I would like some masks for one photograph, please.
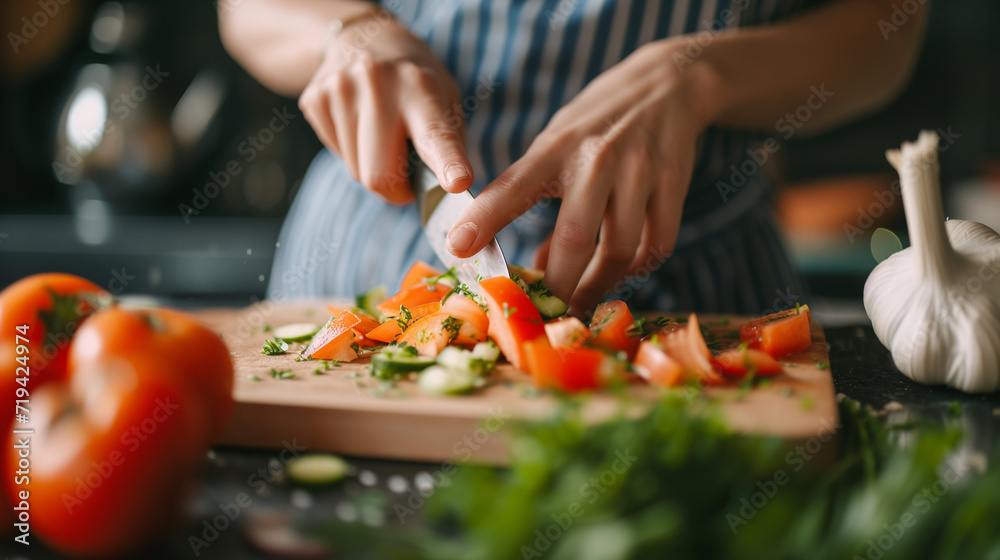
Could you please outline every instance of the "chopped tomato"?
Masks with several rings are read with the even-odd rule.
[[[371,331],[380,326],[378,322],[366,314],[361,312],[355,313],[349,310],[335,307],[332,305],[328,305],[328,309],[332,316],[337,316],[343,313],[350,313],[359,319],[359,323],[354,328],[356,335],[356,342],[363,347],[367,347],[380,346],[379,341],[369,339],[366,335]]]
[[[336,360],[346,362],[352,361],[357,358],[357,353],[353,346],[356,342],[357,335],[353,329],[361,320],[351,312],[345,312],[330,319],[324,326],[313,338],[304,355],[314,359],[327,360]]]
[[[500,276],[486,279],[479,282],[482,295],[486,302],[489,321],[489,336],[496,342],[504,356],[516,367],[523,371],[526,366],[524,343],[545,336],[545,331],[541,317],[537,309],[530,299],[512,279]]]
[[[606,384],[615,374],[617,366],[613,358],[598,349],[586,347],[567,348],[567,347],[554,348],[546,337],[543,336],[524,344],[525,356],[528,368],[537,386],[545,388],[553,388],[568,392],[576,392],[596,389]]]
[[[722,382],[722,378],[713,368],[711,364],[711,353],[704,340],[696,315],[692,313],[689,317],[686,327],[675,330],[665,336],[661,336],[651,339],[652,343],[661,347],[666,354],[681,364],[684,374],[684,379],[696,380],[708,384],[717,384]]]
[[[477,303],[460,293],[452,293],[445,300],[441,307],[441,311],[463,322],[455,343],[466,345],[486,341],[489,325],[488,315]]]
[[[415,286],[403,290],[379,304],[376,309],[381,312],[387,317],[394,317],[399,315],[400,307],[404,306],[411,310],[416,307],[428,303],[440,303],[445,296],[450,292],[451,288],[442,284],[432,284],[421,283]]]
[[[803,352],[809,349],[812,344],[810,325],[811,316],[808,306],[804,306],[769,315],[741,325],[740,330],[740,339],[751,347],[765,352],[773,358],[778,359],[789,355]]]
[[[679,362],[664,352],[657,343],[647,340],[640,344],[634,364],[638,374],[652,384],[667,387],[677,386],[682,380],[683,367]]]
[[[403,332],[401,324],[397,320],[397,318],[391,318],[366,334],[366,338],[376,341],[390,343],[396,340]],[[410,324],[417,320],[441,310],[441,304],[437,302],[433,302],[417,306],[409,310],[411,315]]]
[[[718,370],[727,375],[734,376],[743,376],[752,371],[757,376],[772,375],[782,373],[783,369],[779,363],[767,353],[753,349],[745,348],[725,351],[714,357],[713,364]]]
[[[445,272],[422,261],[415,261],[404,276],[401,283],[400,291],[403,291],[423,283],[430,279],[435,278],[442,275]]]
[[[629,328],[636,322],[624,301],[613,301],[599,304],[592,319],[590,329],[594,335],[591,341],[593,345],[613,353],[625,352],[630,360],[634,359],[640,342],[640,336],[629,336]]]
[[[543,279],[544,275],[544,270],[543,270],[510,264],[508,266],[509,271],[512,275],[516,274],[527,284],[531,284]]]
[[[553,347],[576,347],[581,346],[584,342],[592,337],[592,332],[578,319],[574,317],[564,317],[545,323],[544,328],[549,341]]]
[[[420,355],[430,357],[436,357],[441,350],[454,341],[458,335],[462,322],[443,312],[437,312],[426,316],[411,324],[399,339],[400,343],[405,343],[416,348]]]

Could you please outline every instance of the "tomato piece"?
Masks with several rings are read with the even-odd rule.
[[[343,313],[330,319],[314,337],[309,346],[305,351],[303,355],[320,360],[335,360],[345,362],[352,361],[357,358],[357,353],[353,346],[356,342],[357,335],[353,329],[360,321],[358,317],[352,313]]]
[[[487,337],[489,325],[489,319],[487,313],[475,302],[464,295],[456,292],[447,297],[441,307],[441,311],[461,321],[462,325],[454,342],[456,344],[467,345],[485,341]]]
[[[743,376],[752,371],[757,376],[775,375],[784,372],[781,366],[772,356],[760,350],[745,348],[743,349],[735,349],[722,352],[713,358],[713,365],[724,374],[732,376]]]
[[[497,344],[504,355],[514,366],[523,371],[526,366],[524,344],[540,337],[545,337],[545,330],[540,314],[530,299],[512,279],[500,276],[486,279],[479,282],[481,293],[487,305],[487,313],[489,321],[489,335]]]
[[[624,352],[630,360],[634,359],[640,342],[640,336],[629,336],[628,329],[636,322],[626,303],[622,301],[613,301],[599,304],[591,321],[590,330],[594,333],[590,343],[611,353]]]
[[[663,336],[657,336],[649,341],[662,348],[665,353],[681,365],[683,372],[682,377],[684,381],[697,380],[706,384],[717,384],[723,381],[722,377],[715,371],[711,364],[711,353],[704,340],[696,315],[692,313],[689,317],[686,327],[677,329]]]
[[[368,338],[366,335],[373,330],[381,326],[376,320],[364,313],[355,313],[349,310],[335,307],[332,305],[328,305],[328,309],[332,316],[337,316],[343,313],[350,313],[358,318],[359,322],[354,328],[356,336],[356,343],[363,347],[372,347],[380,345],[380,341]]]
[[[218,334],[185,313],[168,309],[152,309],[132,310],[113,308],[96,313],[78,330],[70,349],[68,361],[72,380],[111,357],[128,363],[142,374],[149,372],[165,372],[170,376],[169,380],[192,393],[192,402],[198,402],[205,413],[204,422],[209,443],[223,434],[233,407],[233,366],[227,346]],[[149,361],[154,361],[165,367],[148,368]]]
[[[553,347],[578,347],[593,336],[592,332],[578,318],[572,317],[563,317],[544,324],[545,332],[549,341]]]
[[[430,357],[436,357],[443,348],[455,341],[462,324],[460,321],[443,312],[437,312],[422,318],[411,324],[404,332],[399,341],[415,347],[420,355]]]
[[[683,367],[679,362],[664,352],[660,346],[652,341],[647,340],[640,343],[634,364],[638,374],[652,384],[664,387],[672,387],[678,385],[682,380]]]
[[[750,347],[765,352],[773,358],[778,359],[786,356],[803,352],[809,349],[812,344],[810,325],[811,315],[807,304],[799,307],[763,317],[741,325],[740,330],[740,339]]]
[[[376,341],[388,343],[394,342],[403,332],[399,323],[395,318],[391,318],[366,334],[367,338]],[[421,305],[409,310],[411,315],[410,325],[417,320],[426,316],[440,311],[442,307],[441,303],[435,302]]]
[[[576,392],[592,390],[602,387],[614,376],[618,368],[613,358],[598,349],[586,347],[565,347],[553,348],[547,337],[543,336],[524,344],[527,367],[538,387],[556,389],[567,392]]]
[[[424,283],[430,279],[436,278],[445,272],[422,261],[415,261],[404,275],[400,287],[400,292]]]
[[[30,519],[32,540],[37,536],[65,555],[98,558],[121,557],[138,551],[169,530],[182,515],[186,495],[204,456],[205,448],[195,444],[190,436],[206,429],[191,412],[196,408],[177,384],[168,381],[174,368],[148,359],[139,371],[128,362],[109,355],[108,361],[80,373],[71,383],[47,383],[31,395],[31,461],[30,484],[16,486],[18,454],[8,454],[3,468],[7,495],[18,504],[20,491],[30,491]],[[12,434],[6,446],[10,448],[24,435]]]
[[[403,290],[376,306],[377,310],[381,312],[387,317],[395,317],[399,315],[401,305],[411,310],[417,306],[429,303],[440,303],[451,290],[451,288],[442,284],[431,284],[422,283],[413,287]]]

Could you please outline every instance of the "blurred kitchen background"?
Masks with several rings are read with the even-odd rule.
[[[58,270],[81,274],[119,295],[150,295],[175,305],[248,304],[264,294],[281,221],[319,144],[292,100],[264,90],[227,56],[217,35],[216,2],[187,0],[114,2],[81,0],[3,0],[0,13],[6,43],[0,49],[2,104],[0,228],[0,288],[31,273]],[[878,259],[907,243],[900,199],[892,187],[894,176],[883,151],[915,137],[920,128],[938,129],[943,139],[942,176],[948,215],[981,221],[1000,231],[1000,115],[998,73],[1000,4],[994,0],[969,0],[961,3],[935,2],[926,44],[912,84],[897,102],[875,116],[815,138],[792,137],[766,164],[781,186],[775,202],[797,263],[809,279],[814,305],[830,323],[863,319],[860,297],[865,278]],[[220,0],[235,8],[240,0]]]

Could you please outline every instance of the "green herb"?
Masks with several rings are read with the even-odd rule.
[[[325,371],[325,370],[319,367],[316,367],[312,372],[313,375],[324,375]]]
[[[738,347],[737,350],[740,352],[746,352],[749,348],[749,343],[745,342],[741,342]]]
[[[816,367],[821,370],[827,369],[830,365],[826,362],[816,362]]]
[[[961,416],[962,412],[962,407],[960,403],[956,401],[951,401],[948,406],[948,411],[950,415],[956,417]]]
[[[401,331],[405,331],[408,327],[413,318],[411,312],[408,308],[401,304],[399,314],[395,320]]]
[[[517,308],[508,308],[508,306],[507,302],[504,302],[502,306],[504,315],[505,318],[509,318],[511,315],[517,311]]]
[[[440,281],[449,286],[454,286],[459,283],[455,266],[451,267],[444,273],[434,278],[426,279],[427,289],[433,291],[434,288]]]
[[[443,304],[454,294],[461,294],[477,304],[484,312],[487,312],[487,307],[481,296],[471,291],[466,284],[462,283],[454,288],[443,298],[442,303]]]
[[[262,327],[262,331],[265,332],[270,332],[272,329],[270,325],[268,324],[264,324]]]
[[[449,343],[456,339],[463,322],[450,316],[449,316],[442,321],[442,328],[445,332]]]
[[[772,381],[770,379],[764,378],[766,379],[762,379],[756,384],[757,388],[761,389],[765,389],[770,387],[772,385]]]
[[[341,365],[341,360],[332,360],[330,361],[325,361],[323,362],[325,371],[326,370],[328,370],[334,367],[340,367]]]
[[[800,400],[800,405],[803,410],[811,410],[815,408],[815,403],[812,397],[807,395],[808,396],[803,396]]]
[[[289,369],[279,370],[272,368],[269,373],[272,378],[279,379],[291,379],[295,377],[295,374]]]
[[[276,340],[265,340],[262,347],[261,353],[270,356],[284,354],[288,348],[288,343],[281,341],[274,339]]]
[[[343,374],[342,378],[352,379],[359,378],[360,376],[358,372],[351,372]]]
[[[729,324],[729,320],[727,316],[722,316],[716,322],[711,322],[705,323],[709,326],[726,326]]]
[[[477,282],[482,281],[485,277],[481,274],[477,274],[476,276],[476,280]]]
[[[247,378],[252,381],[260,381],[262,380],[259,376],[254,374],[249,374],[251,375],[247,375]]]

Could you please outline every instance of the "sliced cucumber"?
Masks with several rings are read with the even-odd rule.
[[[527,287],[526,293],[535,305],[544,320],[551,320],[559,317],[565,314],[568,310],[568,306],[564,301],[557,297],[543,284],[540,279]]]
[[[275,338],[280,341],[291,342],[300,342],[310,340],[320,329],[322,326],[314,323],[294,323],[277,327],[272,330]]]
[[[448,395],[466,392],[474,388],[480,376],[470,375],[443,366],[435,365],[423,370],[418,379],[418,385],[425,392],[438,395]]]
[[[495,364],[500,355],[500,350],[494,342],[490,341],[482,342],[476,344],[471,351],[473,357]]]
[[[384,322],[385,318],[382,313],[377,310],[377,306],[387,299],[387,287],[379,285],[366,292],[357,296],[355,302],[357,307],[380,322]]]
[[[286,466],[286,473],[291,480],[300,484],[311,485],[326,485],[335,483],[345,478],[349,470],[349,465],[340,457],[330,454],[310,454],[295,458]]]
[[[508,269],[512,277],[516,274],[519,277],[529,285],[542,279],[544,275],[544,271],[538,269],[523,267],[517,265],[509,264]]]
[[[371,372],[374,377],[384,380],[398,379],[412,372],[420,371],[435,364],[435,359],[418,355],[416,348],[409,346],[402,347],[391,345],[383,349],[372,357],[371,364]]]

